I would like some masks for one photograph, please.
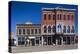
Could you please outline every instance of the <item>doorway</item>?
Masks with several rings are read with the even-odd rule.
[[[48,37],[48,45],[52,45],[52,38],[50,37]]]

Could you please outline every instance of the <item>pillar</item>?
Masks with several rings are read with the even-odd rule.
[[[56,38],[56,46],[58,44],[58,40]]]
[[[74,42],[73,40],[74,43],[72,44],[75,44],[75,35],[74,38]]]
[[[43,47],[43,35],[41,38],[42,41],[41,42]]]
[[[39,47],[40,45],[40,36],[39,38]]]
[[[35,39],[35,47],[36,45],[36,37]]]
[[[72,37],[70,35],[70,45],[72,44],[72,40],[71,42]]]
[[[61,37],[61,45],[63,45],[63,37]]]
[[[67,35],[66,37],[66,46],[67,44]]]
[[[48,36],[46,36],[47,41],[45,42],[47,42],[46,45],[48,45]]]

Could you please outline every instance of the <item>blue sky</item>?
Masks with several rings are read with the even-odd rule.
[[[59,6],[62,6],[63,8],[76,9],[76,25],[75,23],[76,27],[76,34],[78,31],[78,19],[77,14],[78,16],[77,11],[78,13],[77,9],[77,5],[68,5],[64,4],[66,5],[62,4],[56,4],[42,3],[38,3],[26,2],[22,2],[14,1],[12,2],[11,11],[11,31],[14,32],[14,38],[16,38],[16,24],[20,23],[23,24],[21,23],[32,22],[34,24],[38,23],[37,24],[39,23],[40,25],[42,20],[42,15],[40,14],[42,14],[41,10],[42,12],[41,8],[55,8]]]

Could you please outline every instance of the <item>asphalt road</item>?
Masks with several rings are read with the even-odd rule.
[[[51,46],[47,45],[49,46],[38,46],[26,47],[13,47],[12,49],[12,53],[18,53],[29,52],[33,52],[44,51],[48,51],[61,50],[66,50],[71,49],[69,50],[73,49],[77,49],[78,47],[78,45],[59,45],[53,46],[49,45]]]

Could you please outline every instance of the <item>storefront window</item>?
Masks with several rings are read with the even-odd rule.
[[[25,43],[25,38],[23,37],[18,37],[18,45],[24,45]]]

